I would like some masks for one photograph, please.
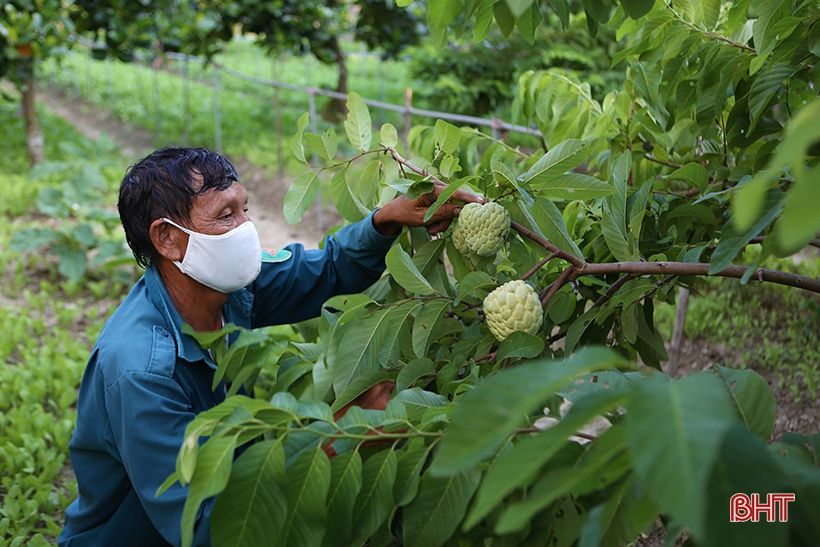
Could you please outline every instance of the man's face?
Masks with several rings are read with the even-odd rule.
[[[195,197],[190,212],[191,229],[197,232],[210,235],[219,235],[227,232],[239,226],[249,220],[248,211],[248,194],[240,182],[234,182],[231,186],[223,190],[211,189]]]

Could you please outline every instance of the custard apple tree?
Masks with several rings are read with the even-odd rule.
[[[404,230],[386,256],[386,274],[361,294],[336,296],[325,302],[321,317],[294,326],[298,341],[246,331],[228,348],[224,331],[197,335],[202,344],[213,346],[221,377],[245,391],[193,420],[169,483],[190,484],[183,539],[189,541],[199,505],[206,496],[218,495],[211,523],[213,543],[312,545],[623,545],[660,526],[670,541],[687,538],[699,545],[806,545],[820,538],[818,436],[785,435],[772,443],[775,399],[765,380],[753,371],[719,367],[677,378],[664,373],[666,346],[654,323],[654,302],[673,302],[678,287],[694,287],[707,275],[788,286],[820,294],[820,280],[760,266],[768,255],[786,256],[817,242],[819,101],[816,95],[819,10],[814,2],[761,0],[726,2],[471,0],[428,0],[428,25],[433,39],[445,44],[449,32],[469,32],[479,42],[491,26],[529,38],[550,8],[562,19],[584,17],[592,34],[602,24],[616,32],[625,86],[598,100],[580,78],[555,68],[521,75],[514,107],[519,122],[536,125],[542,137],[525,146],[440,120],[412,128],[403,147],[392,124],[374,126],[365,100],[350,93],[342,136],[333,127],[321,134],[306,133],[307,114],[298,123],[291,147],[305,167],[285,196],[285,217],[297,222],[325,186],[344,221],[356,221],[400,194],[430,199],[427,220],[460,189],[474,196],[445,233],[432,237],[423,227]],[[788,523],[746,525],[728,521],[728,499],[735,493],[795,492]],[[391,401],[384,410],[365,410],[354,404],[370,387],[391,385]],[[233,450],[254,438],[258,441],[232,461]]]

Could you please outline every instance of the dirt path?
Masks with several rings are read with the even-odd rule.
[[[301,223],[295,225],[287,224],[282,215],[284,196],[290,183],[289,179],[278,179],[265,169],[253,164],[244,157],[232,157],[242,181],[249,193],[252,215],[264,247],[280,248],[291,242],[302,243],[307,248],[316,248],[324,234],[318,227],[316,207],[307,211]],[[71,98],[53,89],[41,89],[38,94],[38,100],[53,112],[75,126],[83,135],[95,141],[105,134],[115,142],[129,163],[143,157],[155,148],[153,135],[149,131],[127,125],[102,109],[78,99]],[[324,207],[324,225],[328,227],[340,221],[338,215]]]

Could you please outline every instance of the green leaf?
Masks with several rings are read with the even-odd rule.
[[[325,503],[329,489],[331,468],[329,459],[323,450],[317,447],[299,453],[287,469],[287,490],[288,513],[285,524],[277,535],[282,538],[282,545],[321,546],[326,526],[326,516]]]
[[[347,176],[347,169],[343,169],[335,174],[331,182],[331,196],[337,209],[344,219],[353,222],[363,219],[366,215],[367,207],[360,201],[350,183]]]
[[[518,177],[519,181],[529,185],[538,190],[541,185],[559,178],[570,169],[582,163],[585,159],[587,144],[581,140],[570,139],[560,143],[545,154],[526,172]]]
[[[517,488],[529,484],[535,477],[543,465],[553,457],[564,445],[572,434],[596,417],[616,407],[627,399],[627,391],[624,387],[593,392],[589,395],[573,400],[574,404],[567,413],[559,422],[542,432],[518,440],[511,449],[500,454],[483,481],[472,510],[465,523],[466,530],[472,527],[485,517],[509,494]]]
[[[474,177],[465,177],[452,182],[443,190],[441,192],[434,203],[429,206],[423,218],[423,222],[428,222],[441,206],[445,204],[459,188]]]
[[[373,370],[365,370],[352,377],[350,381],[341,393],[338,394],[331,407],[331,412],[336,412],[364,393],[373,386],[387,380],[391,379],[394,374],[390,371],[379,369]]]
[[[297,130],[291,141],[291,149],[294,155],[300,162],[305,163],[307,162],[303,142],[303,133],[309,122],[309,113],[305,112],[297,119]]]
[[[333,380],[334,392],[339,396],[343,394],[351,383],[363,374],[378,370],[380,365],[379,358],[380,349],[387,339],[390,309],[380,309],[365,317],[347,330],[339,345],[333,369]]]
[[[569,172],[542,184],[538,188],[539,195],[540,194],[553,199],[584,200],[607,196],[614,192],[614,188],[609,184],[594,177],[578,173]]]
[[[421,295],[430,295],[436,292],[432,286],[421,273],[413,262],[409,255],[398,245],[394,245],[390,249],[385,257],[385,261],[388,271],[395,280],[398,283],[409,292]]]
[[[433,300],[425,304],[414,321],[412,333],[412,343],[413,349],[417,357],[426,357],[427,349],[434,338],[445,311],[449,308],[449,301],[445,300]]]
[[[645,493],[633,476],[621,483],[604,502],[590,510],[579,539],[579,547],[618,547],[631,541],[648,527],[657,518],[657,512]]]
[[[322,136],[322,140],[324,148],[325,156],[331,162],[336,156],[338,145],[338,138],[333,127],[326,129]]]
[[[796,545],[813,543],[818,529],[816,516],[809,517],[813,534],[811,541],[806,538],[797,539],[801,518],[801,505],[807,510],[816,514],[817,498],[813,500],[800,491],[800,486],[811,484],[808,479],[796,484],[789,480],[763,442],[739,423],[735,423],[725,434],[708,478],[708,489],[701,508],[705,519],[705,530],[701,537],[697,538],[698,544],[707,547],[721,547],[729,545],[740,545],[752,547],[766,547],[774,545]],[[729,519],[729,498],[736,493],[756,493],[765,501],[767,493],[791,492],[796,494],[796,501],[789,506],[789,523],[769,523],[762,514],[759,522],[732,523]],[[814,484],[820,485],[820,475],[816,468],[812,468]],[[816,485],[814,491],[820,493]]]
[[[445,121],[439,119],[436,121],[434,130],[436,146],[445,154],[453,154],[457,151],[461,136],[461,132],[459,128]]]
[[[601,227],[603,235],[608,247],[616,259],[620,261],[629,261],[636,260],[638,256],[630,244],[630,240],[626,224],[627,180],[631,167],[631,157],[627,151],[619,156],[613,165],[611,179],[615,189],[615,193],[609,196],[602,206],[602,214]]]
[[[441,48],[444,44],[446,36],[447,27],[454,21],[461,11],[462,6],[460,1],[446,0],[428,0],[427,5],[427,22],[431,36],[436,47]]]
[[[724,384],[729,393],[733,404],[742,421],[750,430],[764,441],[768,442],[774,426],[776,403],[774,395],[766,380],[757,373],[749,369],[732,369],[724,367],[716,367],[715,372]]]
[[[215,437],[208,440],[199,448],[196,459],[196,463],[190,483],[187,496],[185,500],[181,522],[182,532],[182,546],[188,547],[192,544],[194,531],[198,512],[201,505],[205,500],[218,494],[224,490],[228,483],[231,472],[231,468],[237,437],[233,436]]]
[[[395,505],[399,507],[405,506],[413,500],[417,494],[420,480],[421,471],[425,464],[431,447],[422,443],[410,444],[404,449],[399,452],[398,458],[396,480],[394,487],[394,495]]]
[[[820,139],[820,124],[815,123],[820,115],[820,98],[816,98],[798,112],[784,130],[782,139],[774,156],[764,170],[758,172],[752,181],[738,190],[733,203],[732,218],[738,230],[747,230],[758,217],[764,202],[764,197],[773,180],[777,179],[785,168],[790,167],[797,179],[798,183],[802,180],[809,181],[808,177],[804,178],[805,165],[804,167],[805,156],[809,148]],[[790,209],[787,198],[786,211]]]
[[[368,108],[363,98],[355,92],[349,93],[347,103],[348,116],[344,124],[345,130],[349,140],[355,149],[362,152],[369,150],[372,138],[372,123]]]
[[[477,271],[469,273],[460,280],[458,288],[458,297],[454,302],[455,306],[467,297],[482,297],[486,295],[486,291],[480,294],[479,289],[488,288],[494,288],[497,284],[495,280],[488,274],[482,271]]]
[[[398,134],[396,128],[392,124],[388,123],[384,123],[381,127],[380,132],[380,142],[383,146],[393,148],[397,146],[398,142]]]
[[[54,249],[55,254],[57,254],[59,258],[58,273],[70,281],[76,282],[81,280],[87,271],[88,263],[85,250],[71,248],[61,245],[57,245]]]
[[[533,4],[523,13],[516,19],[516,25],[521,35],[528,44],[533,45],[535,41],[536,32],[543,20],[543,16],[539,7],[538,4]]]
[[[792,69],[790,63],[779,63],[771,67],[764,72],[758,75],[753,81],[749,93],[749,106],[750,124],[748,130],[749,132],[755,127],[763,112],[785,81],[792,74]]]
[[[519,207],[534,230],[559,248],[579,258],[583,258],[583,254],[578,246],[569,234],[560,211],[555,204],[548,200],[542,199],[535,199],[532,205],[526,206],[522,201],[518,200]]]
[[[780,256],[787,256],[801,249],[811,241],[820,230],[820,200],[820,166],[816,166],[799,179],[795,185],[788,191],[783,212],[773,231],[773,236],[776,242],[776,253]]]
[[[327,527],[331,532],[325,534],[323,545],[327,547],[345,547],[349,545],[353,534],[352,520],[355,503],[362,486],[362,460],[358,451],[354,450],[334,457],[331,461],[331,482],[327,499]]]
[[[60,234],[56,230],[49,228],[26,228],[14,233],[9,244],[9,249],[16,252],[34,251],[51,244],[59,240]]]
[[[492,26],[493,18],[493,7],[496,0],[479,0],[479,3],[476,9],[476,13],[472,37],[474,43],[478,43],[485,39],[488,35]]]
[[[504,37],[509,37],[515,26],[515,18],[505,2],[496,2],[493,7],[493,12],[496,22]]]
[[[725,389],[713,374],[697,373],[679,380],[670,381],[667,377],[659,375],[638,384],[636,393],[627,407],[626,425],[635,471],[651,497],[660,508],[689,529],[696,538],[703,537],[705,522],[704,501],[709,488],[707,480],[724,435],[735,419],[735,413]]]
[[[691,162],[677,169],[665,177],[668,180],[681,180],[689,183],[693,185],[698,189],[703,190],[708,182],[708,174],[705,167],[699,163]]]
[[[405,406],[409,420],[415,422],[419,420],[424,413],[433,408],[443,407],[448,402],[445,398],[439,394],[423,390],[417,387],[399,392],[394,399],[400,402]]]
[[[470,500],[479,484],[481,475],[477,470],[467,470],[448,477],[436,477],[427,473],[422,477],[418,494],[405,510],[404,517],[404,545],[411,547],[437,547],[444,544],[453,534],[463,518]]]
[[[431,469],[436,475],[449,475],[469,468],[494,453],[521,423],[524,417],[556,391],[577,377],[592,370],[602,370],[624,364],[623,360],[612,351],[604,348],[585,347],[566,359],[560,361],[541,360],[523,364],[503,371],[484,380],[461,400],[453,412],[451,424],[446,430]]]
[[[398,393],[412,386],[417,380],[426,376],[433,376],[436,370],[434,362],[428,358],[416,358],[407,363],[398,374],[396,381],[396,389]]]
[[[712,254],[710,260],[709,274],[712,275],[725,269],[753,238],[757,236],[767,228],[782,212],[784,203],[784,197],[781,191],[772,189],[768,194],[764,208],[765,213],[760,217],[756,223],[743,233],[737,234],[733,224],[729,223],[724,227],[719,243]]]
[[[514,332],[507,337],[500,345],[496,357],[496,361],[499,362],[506,358],[533,358],[539,356],[543,351],[545,343],[544,338],[523,332]]]
[[[286,193],[284,200],[284,214],[286,221],[290,224],[294,224],[300,222],[304,213],[310,206],[313,202],[319,187],[318,180],[318,174],[313,172],[306,172],[295,179],[291,184]]]
[[[703,24],[704,27],[708,29],[713,29],[717,22],[720,11],[720,0],[699,0],[693,3],[695,8],[695,22]]]
[[[528,10],[533,3],[534,0],[505,0],[507,5],[512,13],[513,17],[517,18],[521,16],[524,12]]]
[[[354,540],[352,544],[361,545],[375,532],[388,516],[393,506],[393,488],[395,483],[397,467],[397,459],[396,452],[390,448],[374,454],[365,462],[363,470],[363,487],[356,501],[354,509]]]
[[[280,440],[270,440],[258,443],[250,447],[234,462],[228,486],[217,498],[211,518],[211,539],[214,544],[233,546],[251,546],[264,544],[277,535],[284,524],[287,513],[287,501],[283,491],[285,460],[284,451]]]
[[[629,17],[633,19],[637,19],[648,13],[654,5],[654,0],[621,0],[621,4]]]

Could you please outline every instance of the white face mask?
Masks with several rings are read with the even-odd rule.
[[[183,261],[173,261],[180,271],[206,286],[222,293],[230,293],[245,287],[255,280],[261,269],[261,247],[257,231],[252,221],[247,221],[236,228],[220,235],[211,235],[194,232],[179,225],[166,218],[161,219],[190,235]]]

